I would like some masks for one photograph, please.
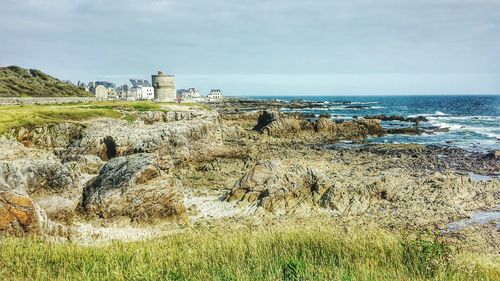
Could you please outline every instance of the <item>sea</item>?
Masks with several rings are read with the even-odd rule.
[[[429,121],[420,123],[421,128],[434,129],[432,133],[425,133],[421,135],[410,135],[400,134],[369,138],[366,142],[377,143],[411,143],[427,145],[455,146],[469,150],[481,152],[496,150],[500,150],[500,95],[494,95],[483,96],[477,95],[460,96],[456,95],[429,96],[424,96],[257,96],[247,97],[252,99],[289,101],[296,100],[315,102],[310,108],[292,109],[285,106],[280,109],[284,112],[296,112],[311,113],[317,116],[322,113],[329,113],[336,120],[348,120],[369,115],[398,115],[408,117],[424,116]],[[388,121],[382,121],[382,127],[389,128],[408,126],[408,122]]]

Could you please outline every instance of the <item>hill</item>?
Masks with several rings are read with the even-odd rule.
[[[39,70],[33,69],[26,69],[16,66],[0,67],[0,97],[58,97],[81,96],[90,96],[90,93],[86,92],[78,87],[53,77]]]

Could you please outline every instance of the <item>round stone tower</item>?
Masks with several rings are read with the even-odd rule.
[[[158,71],[157,75],[152,75],[152,84],[154,88],[154,100],[157,102],[172,102],[176,100],[175,81],[175,77],[172,75],[165,75],[162,71]]]

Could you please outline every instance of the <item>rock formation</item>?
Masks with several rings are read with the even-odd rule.
[[[293,115],[286,115],[276,111],[263,111],[258,118],[257,124],[253,130],[275,137],[292,138],[300,135],[304,135],[315,138],[320,138],[324,140],[361,139],[371,135],[382,135],[384,132],[378,120],[356,120],[349,122],[336,123],[329,118],[321,118],[312,121],[303,118],[303,116],[297,114]]]
[[[44,225],[47,220],[46,216],[42,210],[27,196],[14,191],[0,190],[0,234],[17,235],[15,236],[30,234],[36,234],[40,235],[43,233]]]
[[[61,192],[70,189],[76,189],[80,188],[80,170],[78,166],[75,162],[70,162],[62,164],[54,160],[39,160],[25,161],[22,160],[18,161],[0,162],[0,178],[8,185],[14,189],[31,194],[43,192]]]
[[[280,161],[263,161],[258,163],[252,168],[239,180],[235,184],[232,190],[226,197],[226,201],[237,201],[244,205],[256,204],[257,207],[261,207],[270,212],[277,213],[285,213],[290,212],[309,204],[313,204],[319,198],[315,198],[321,192],[322,184],[322,177],[317,171],[299,166],[293,166],[285,171]]]
[[[179,218],[184,216],[186,211],[183,202],[183,198],[179,192],[178,185],[175,180],[168,178],[155,182],[150,182],[154,179],[158,178],[162,175],[162,171],[155,161],[155,155],[142,153],[129,156],[118,157],[111,160],[102,168],[98,176],[88,182],[83,191],[81,206],[84,212],[88,214],[96,215],[102,218],[107,218],[115,216],[127,216],[135,220],[150,220],[160,218]]]
[[[361,174],[354,174],[350,177],[338,177],[334,171],[309,167],[298,163],[284,165],[279,161],[271,161],[267,160],[258,163],[244,174],[236,183],[224,200],[230,202],[237,201],[241,207],[254,206],[275,214],[294,213],[307,211],[315,208],[320,207],[338,216],[353,216],[364,215],[381,218],[385,220],[395,220],[408,225],[423,225],[430,222],[439,222],[451,217],[458,217],[467,215],[469,211],[486,206],[491,206],[500,200],[500,192],[494,190],[498,187],[495,183],[485,182],[474,182],[463,177],[436,174],[431,178],[423,178],[395,171],[386,175],[374,177]]]
[[[71,123],[60,123],[56,124],[50,124],[45,126],[41,126],[29,128],[22,127],[12,131],[17,140],[27,146],[33,146],[47,148],[52,148],[65,147],[72,143],[75,139],[79,138],[81,133],[84,128],[83,125]]]

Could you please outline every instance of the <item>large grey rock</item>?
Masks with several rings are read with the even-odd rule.
[[[81,206],[83,211],[87,214],[107,218],[118,216],[127,216],[134,220],[149,221],[164,218],[176,218],[183,217],[186,211],[183,202],[182,196],[178,190],[177,182],[166,177],[166,175],[160,179],[162,172],[155,159],[155,155],[142,153],[128,156],[118,157],[111,160],[102,168],[99,175],[88,182],[84,189]]]

